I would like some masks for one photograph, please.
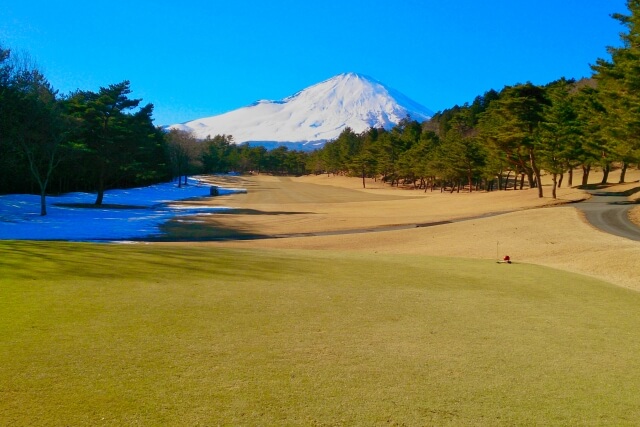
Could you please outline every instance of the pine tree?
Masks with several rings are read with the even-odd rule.
[[[480,135],[483,140],[489,142],[494,152],[502,153],[515,169],[527,175],[530,187],[538,187],[538,197],[543,197],[543,191],[540,181],[541,174],[537,159],[536,133],[543,118],[544,107],[549,104],[544,88],[528,83],[504,88],[499,99],[493,100],[479,121]]]
[[[68,99],[68,109],[80,124],[76,137],[81,145],[81,150],[88,166],[87,172],[92,175],[93,187],[97,192],[96,205],[102,205],[105,190],[117,184],[131,183],[145,166],[141,164],[141,157],[145,157],[158,143],[158,130],[153,127],[151,121],[152,105],[148,104],[132,115],[130,111],[138,107],[141,99],[130,99],[130,83],[126,81],[101,88],[98,93],[87,91],[78,91]]]
[[[544,119],[541,123],[537,142],[540,164],[545,171],[551,174],[553,184],[552,189],[552,196],[555,200],[557,195],[558,179],[570,166],[575,147],[579,145],[579,138],[580,132],[578,118],[570,92],[575,82],[561,79],[548,86],[547,90],[550,102],[546,107],[544,113]]]
[[[622,161],[624,171],[629,163],[640,161],[640,0],[627,0],[628,15],[618,13],[611,16],[627,28],[627,32],[621,35],[622,46],[607,48],[612,60],[599,59],[593,67],[602,104],[606,112],[604,116],[607,130],[603,154],[605,173],[611,161]],[[621,180],[625,179],[622,173]]]

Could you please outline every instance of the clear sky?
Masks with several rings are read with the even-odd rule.
[[[223,113],[262,99],[278,100],[339,73],[352,71],[368,75],[401,92],[435,112],[470,101],[487,91],[518,83],[546,84],[561,77],[578,78],[591,76],[590,66],[599,58],[608,58],[606,46],[620,46],[619,34],[624,28],[609,15],[616,12],[628,13],[625,0],[315,0],[203,0],[17,1],[0,0],[0,43],[3,47],[28,53],[56,89],[65,94],[77,89],[96,91],[103,86],[129,79],[134,97],[154,104],[155,125],[167,125]]]

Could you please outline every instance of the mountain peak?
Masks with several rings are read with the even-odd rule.
[[[370,77],[359,73],[353,72],[345,72],[347,73],[342,73],[334,77],[335,78],[347,78],[345,79],[351,78],[367,80],[373,81],[375,80]]]
[[[191,131],[199,138],[221,134],[232,135],[237,143],[249,142],[259,144],[267,142],[307,144],[312,148],[338,137],[344,128],[349,127],[358,134],[372,127],[391,128],[402,119],[408,116],[417,121],[422,121],[431,117],[431,111],[402,94],[363,74],[346,72],[311,86],[279,101],[259,101],[249,106],[220,115],[196,120],[169,127]]]

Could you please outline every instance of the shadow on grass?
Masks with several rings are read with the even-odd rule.
[[[622,201],[609,203],[609,204],[614,205],[633,205],[640,204],[640,200],[637,200],[633,201]]]
[[[239,209],[234,208],[230,209],[222,210],[220,212],[216,212],[217,215],[239,214],[242,215],[264,215],[268,216],[279,215],[304,215],[315,214],[312,212],[302,212],[280,211],[264,211],[252,209]]]
[[[605,190],[612,187],[617,184],[588,184],[590,185],[578,186],[577,188],[588,191],[592,194],[596,196],[615,197],[627,197],[640,192],[640,185],[630,189],[622,191],[596,191],[599,190]]]
[[[77,283],[69,282],[70,278],[84,278],[94,280],[107,280],[107,286],[119,284],[118,278],[143,282],[156,282],[162,278],[183,279],[191,280],[198,276],[208,277],[213,274],[221,280],[236,279],[240,276],[259,279],[267,275],[293,274],[296,270],[281,264],[279,257],[254,257],[246,258],[243,251],[192,248],[182,246],[178,247],[125,245],[109,245],[52,241],[1,241],[0,246],[0,271],[4,272],[0,279],[6,284],[17,283],[3,290],[21,288],[36,291],[45,283],[60,281],[69,289],[76,288]],[[251,268],[245,268],[251,262]],[[278,266],[274,272],[274,265]]]
[[[159,242],[205,241],[238,240],[251,240],[273,238],[278,236],[261,233],[247,227],[231,227],[228,225],[218,225],[215,220],[200,221],[197,216],[187,217],[175,218],[160,226],[161,236],[148,237],[133,240]],[[272,216],[306,214],[313,214],[309,212],[269,211],[263,211],[252,209],[229,209],[218,212],[214,215],[263,215]]]
[[[146,206],[135,205],[113,204],[107,204],[97,205],[93,203],[55,203],[52,205],[59,207],[71,208],[94,209],[120,210],[147,210],[152,209]]]
[[[157,242],[185,242],[239,240],[248,240],[265,239],[273,237],[267,234],[257,233],[245,228],[237,227],[224,227],[209,223],[188,222],[171,220],[159,227],[163,235],[137,239],[131,239],[136,241]]]

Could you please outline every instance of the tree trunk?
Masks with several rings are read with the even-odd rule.
[[[568,171],[568,186],[570,189],[573,185],[573,169],[571,166]]]
[[[31,174],[38,186],[40,193],[40,216],[47,216],[46,201],[46,193],[49,181],[53,171],[59,162],[55,161],[55,152],[50,155],[48,159],[48,165],[44,174],[41,174],[36,164],[35,156],[32,151],[28,149],[24,144],[23,149],[27,157]],[[46,175],[43,179],[42,175]]]
[[[553,174],[552,175],[552,180],[553,184],[552,189],[552,198],[555,199],[557,198],[556,192],[557,186],[557,174],[555,173]]]
[[[526,174],[528,182],[530,188],[535,188],[536,185],[534,171],[531,170],[527,168],[526,170]]]
[[[104,195],[105,189],[105,182],[104,173],[101,173],[99,179],[97,193],[97,197],[95,203],[96,206],[101,206],[103,202]]]
[[[583,172],[582,183],[581,185],[584,186],[588,185],[588,182],[590,171],[591,166],[589,165],[582,165]]]
[[[607,184],[609,174],[610,170],[610,165],[608,162],[603,169],[603,177],[601,183],[603,185]]]
[[[559,175],[558,188],[561,188],[562,186],[563,181],[564,177],[564,173],[563,173]]]
[[[362,172],[362,182],[363,188],[366,188],[365,175],[365,169],[363,165]]]
[[[30,160],[30,164],[31,170],[38,185],[40,192],[40,216],[47,216],[46,201],[46,190],[48,185],[49,177],[48,175],[44,182],[34,167],[34,163]],[[53,169],[49,169],[49,173]]]
[[[619,183],[623,183],[625,182],[625,178],[628,165],[627,166],[627,162],[623,162],[623,167],[622,165],[621,173],[619,181]]]
[[[535,153],[532,147],[529,151],[530,159],[530,164],[534,174],[535,174],[536,183],[538,190],[538,197],[541,198],[543,197],[543,190],[541,181],[541,177],[540,170],[536,164]]]
[[[521,175],[520,184],[520,190],[523,190],[524,186],[524,179],[525,175],[523,174]]]
[[[104,194],[104,189],[100,188],[102,189],[98,189],[97,197],[95,203],[96,206],[101,206],[103,202]]]
[[[45,216],[47,215],[46,200],[46,194],[44,189],[41,190],[40,199],[41,210],[40,214],[41,216]]]

